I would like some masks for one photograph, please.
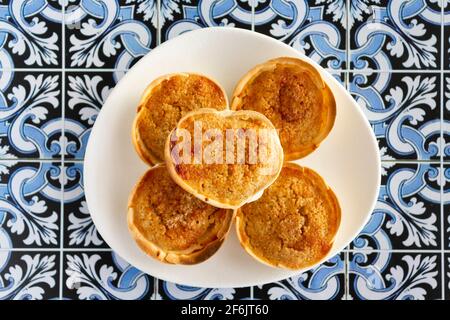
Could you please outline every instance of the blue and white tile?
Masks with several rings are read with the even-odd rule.
[[[63,229],[65,230],[63,239],[65,248],[109,248],[98,232],[91,218],[85,197],[83,181],[83,163],[77,163],[65,162],[63,175],[64,191],[63,199],[64,203],[64,224]]]
[[[157,15],[156,0],[74,0],[67,3],[65,10],[66,68],[114,68],[120,70],[126,70],[157,45]]]
[[[5,71],[0,73],[0,159],[19,157],[28,158],[61,158],[62,132],[61,83],[61,72],[37,72]]]
[[[65,148],[65,159],[83,159],[85,154],[86,148],[91,131],[100,110],[109,94],[120,78],[124,74],[119,72],[66,72],[65,116],[64,135],[66,141]]]
[[[450,300],[450,253],[447,252],[444,256],[444,274],[444,283],[445,289],[444,287],[445,293],[445,300]]]
[[[261,286],[254,287],[254,299],[273,300],[340,300],[344,298],[345,290],[345,266],[344,253],[340,253],[317,267],[309,271],[288,279],[279,282],[266,284]]]
[[[158,292],[155,298],[159,300],[237,300],[250,299],[250,287],[242,288],[203,288],[186,286],[161,280],[158,280]]]
[[[247,29],[251,29],[252,19],[252,13],[248,1],[254,0],[161,0],[161,11],[160,15],[161,35],[161,42],[171,39],[183,33],[201,28],[217,26],[236,27]]]
[[[444,229],[445,227],[444,234],[444,249],[450,250],[450,163],[444,163],[442,167],[442,175],[443,187],[442,185],[443,190],[442,197],[443,195],[442,204],[443,209]]]
[[[62,177],[61,170],[61,163],[43,162],[24,162],[13,160],[0,161],[0,248],[28,248],[32,247],[47,248],[59,248],[60,240],[61,182]]]
[[[350,27],[350,67],[358,70],[369,69],[383,70],[404,69],[431,69],[435,70],[440,68],[441,11],[440,0],[356,0],[352,0],[351,4],[349,21]]]
[[[39,300],[58,299],[59,295],[59,264],[60,260],[58,252],[48,252],[24,251],[17,252],[5,251],[0,251],[0,300]]]
[[[359,73],[350,73],[349,82],[349,89],[352,94],[363,110],[371,125],[379,143],[382,160],[406,159],[427,160],[439,160],[442,151],[441,140],[440,103],[440,75],[436,73],[401,73],[379,72],[361,72]]]
[[[443,54],[444,59],[443,64],[443,68],[446,70],[450,70],[450,0],[439,0],[443,2],[444,8],[444,15],[443,19],[444,27],[444,37],[443,40],[442,38],[444,51]]]
[[[347,82],[346,80],[348,76],[348,73],[343,72],[339,72],[339,70],[332,70],[328,69],[327,71],[341,84],[345,87]]]
[[[84,300],[148,300],[152,298],[154,287],[154,279],[150,276],[140,271],[128,263],[113,252],[109,251],[89,252],[64,252],[63,298],[67,299]]]
[[[62,10],[57,1],[45,0],[39,1],[16,0],[12,1],[2,1],[0,4],[0,68],[4,70],[10,70],[16,68],[52,68],[61,66],[62,30]]]
[[[442,298],[441,263],[441,253],[416,253],[418,252],[404,253],[385,251],[377,252],[349,252],[349,290],[348,299],[363,300],[433,300]]]
[[[440,206],[441,196],[440,191],[441,177],[439,164],[415,163],[400,163],[384,162],[382,166],[382,181],[377,203],[369,221],[359,235],[352,243],[351,248],[359,250],[390,250],[394,249],[409,250],[439,250],[441,246],[441,211]]]
[[[443,114],[443,120],[442,124],[443,138],[442,142],[443,158],[444,161],[450,161],[450,73],[444,73],[444,105],[442,106]]]
[[[325,1],[321,0],[297,0],[288,2],[280,0],[259,0],[253,2],[255,6],[255,14],[254,19],[255,27],[255,31],[265,34],[286,43],[320,63],[323,67],[337,69],[346,68],[346,39],[347,19],[346,0]]]

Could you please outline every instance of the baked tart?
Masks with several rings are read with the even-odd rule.
[[[203,75],[191,73],[177,73],[163,76],[156,79],[147,87],[142,96],[137,111],[138,112],[133,125],[132,136],[133,143],[138,154],[148,165],[153,165],[164,161],[164,146],[167,136],[182,116],[188,112],[202,108],[213,108],[219,110],[228,109],[228,103],[226,95],[221,86],[211,79]]]
[[[128,208],[128,227],[135,241],[142,250],[149,255],[163,262],[174,264],[195,264],[206,260],[218,250],[230,228],[233,215],[232,210],[227,210],[214,207],[196,198],[179,187],[170,177],[164,165],[157,165],[146,172],[136,185],[130,197]]]
[[[283,151],[276,131],[272,123],[263,115],[257,112],[245,110],[236,112],[228,110],[220,111],[209,109],[201,109],[187,114],[179,121],[176,127],[167,139],[165,151],[166,165],[171,176],[178,185],[198,198],[214,206],[221,208],[235,209],[248,202],[255,200],[261,196],[264,189],[271,185],[279,175],[283,164]],[[188,142],[186,149],[183,140]],[[194,137],[191,142],[189,137]]]
[[[331,131],[336,117],[336,105],[334,97],[330,89],[323,80],[318,70],[309,63],[300,59],[283,57],[268,61],[253,68],[241,79],[234,91],[231,106],[231,110],[255,110],[268,117],[279,131],[281,143],[283,147],[286,160],[295,160],[303,157],[315,150]]]
[[[252,256],[261,262],[271,266],[290,269],[303,269],[311,266],[321,261],[327,255],[331,248],[340,223],[341,211],[338,201],[334,193],[317,173],[310,169],[288,162],[283,168],[279,177],[264,193],[259,200],[245,205],[237,210],[236,217],[237,234],[244,249]]]

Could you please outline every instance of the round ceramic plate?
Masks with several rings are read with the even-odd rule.
[[[271,268],[256,261],[242,249],[233,228],[225,243],[213,257],[201,264],[190,266],[180,266],[163,264],[143,253],[137,246],[128,231],[126,219],[128,197],[134,185],[148,168],[139,158],[133,147],[131,137],[131,127],[142,92],[153,79],[164,74],[184,71],[201,73],[216,79],[225,89],[229,97],[238,81],[250,68],[269,59],[282,56],[298,57],[316,65],[335,96],[337,105],[337,115],[335,124],[330,134],[315,152],[297,162],[317,171],[333,189],[339,200],[342,210],[341,224],[331,251],[324,261],[341,251],[359,232],[368,220],[376,201],[380,182],[380,163],[377,143],[370,127],[360,108],[341,84],[314,62],[283,43],[257,33],[240,29],[220,28],[209,28],[186,33],[157,47],[139,61],[119,82],[109,96],[98,116],[90,137],[85,159],[84,180],[87,203],[94,222],[101,235],[111,248],[131,264],[143,271],[161,279],[185,285],[204,287],[238,287],[256,285],[280,280],[297,274],[305,270],[293,271]]]

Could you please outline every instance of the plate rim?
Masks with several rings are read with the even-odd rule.
[[[357,111],[358,116],[362,119],[365,127],[370,133],[371,140],[369,144],[376,156],[376,174],[377,178],[375,190],[370,208],[366,214],[360,226],[352,233],[347,237],[351,240],[329,252],[324,258],[312,266],[293,271],[289,277],[295,276],[314,268],[336,255],[341,253],[357,236],[363,229],[369,220],[376,205],[378,198],[378,194],[381,184],[381,160],[377,140],[369,122],[362,109],[344,86],[335,79],[331,73],[316,62],[310,58],[284,43],[268,36],[249,30],[230,27],[207,27],[186,32],[159,45],[141,58],[133,67],[126,71],[125,75],[119,80],[111,91],[98,114],[95,122],[91,130],[83,161],[83,173],[84,191],[86,202],[90,216],[97,230],[107,245],[124,260],[141,271],[152,276],[165,281],[172,282],[174,281],[166,277],[149,273],[145,269],[138,261],[133,261],[120,251],[110,246],[109,236],[103,236],[108,233],[104,231],[95,214],[93,215],[89,208],[89,200],[91,193],[91,184],[88,173],[91,172],[91,165],[95,152],[93,149],[96,133],[98,130],[100,121],[105,115],[105,106],[110,105],[114,99],[114,95],[120,91],[115,88],[121,87],[134,72],[160,51],[169,45],[176,41],[180,41],[186,38],[195,37],[199,34],[219,32],[244,33],[255,37],[262,38],[266,41],[271,42],[288,50],[295,56],[312,64],[321,72],[321,75],[342,89],[341,92],[352,102],[353,106]],[[236,288],[266,284],[267,282],[237,283],[232,283],[228,285],[213,284],[209,287],[222,288]],[[199,285],[187,280],[182,282],[176,281],[179,284],[195,287]],[[270,282],[280,281],[287,278],[285,277],[268,280]],[[342,72],[340,69],[335,72]]]

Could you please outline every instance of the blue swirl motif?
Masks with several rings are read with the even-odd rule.
[[[129,300],[142,299],[149,291],[152,287],[150,278],[148,276],[126,262],[114,253],[107,253],[112,255],[112,259],[113,265],[107,264],[99,254],[90,254],[83,253],[81,254],[70,254],[66,255],[67,261],[67,267],[65,272],[68,277],[65,283],[68,288],[76,291],[78,299],[101,300],[113,300],[122,299]]]
[[[204,27],[219,26],[235,27],[235,23],[230,20],[238,22],[243,25],[247,25],[250,29],[252,18],[252,12],[241,7],[239,1],[235,0],[199,0],[197,5],[189,5],[190,0],[161,0],[161,19],[162,27],[170,21],[174,21],[174,13],[183,13],[183,19],[176,21],[169,26],[166,35],[166,39],[170,39],[183,33]]]
[[[72,34],[69,39],[71,46],[69,50],[71,54],[70,63],[72,67],[82,66],[89,67],[93,66],[98,67],[102,67],[105,63],[100,55],[101,54],[106,57],[118,56],[115,63],[115,69],[127,70],[135,60],[149,52],[152,41],[152,33],[143,21],[134,20],[135,11],[144,12],[144,19],[148,19],[155,23],[155,17],[156,13],[154,4],[147,7],[144,3],[130,5],[120,6],[117,1],[105,0],[83,0],[76,6],[69,6],[66,11],[65,22],[70,28],[79,27],[81,35]],[[131,0],[126,3],[139,2]],[[95,19],[99,19],[102,21],[97,23]]]
[[[393,236],[403,236],[402,244],[407,247],[411,246],[422,247],[437,246],[438,230],[436,224],[439,212],[430,212],[424,203],[417,198],[419,196],[427,201],[438,204],[440,203],[440,190],[434,188],[425,180],[426,176],[431,181],[439,183],[440,175],[440,168],[432,167],[427,164],[419,164],[415,170],[409,167],[400,168],[396,169],[390,173],[386,185],[381,186],[377,204],[371,217],[368,223],[358,237],[354,240],[353,245],[358,249],[375,249],[388,250],[392,249],[391,241]],[[390,234],[383,230],[384,225]]]
[[[261,9],[256,6],[254,19],[256,27],[271,23],[270,35],[277,39],[285,42],[305,54],[307,50],[310,57],[318,62],[326,61],[328,67],[333,68],[339,68],[345,60],[346,53],[344,49],[339,48],[344,39],[336,24],[329,22],[324,19],[324,13],[334,12],[334,20],[339,22],[345,30],[346,26],[346,9],[344,0],[330,1],[316,0],[316,6],[311,6],[308,1],[302,0],[272,0],[269,5]],[[265,3],[269,0],[264,0],[259,3]],[[280,18],[288,19],[288,23]]]
[[[58,43],[58,35],[54,32],[48,32],[48,22],[62,23],[62,11],[52,7],[51,3],[47,0],[14,0],[5,5],[0,5],[0,67],[4,69],[14,69],[14,64],[13,59],[10,54],[11,53],[17,56],[22,56],[26,65],[32,66],[57,65],[57,53],[60,49]]]
[[[336,255],[325,263],[324,263],[313,269],[298,276],[293,277],[280,282],[275,283],[267,292],[270,299],[275,300],[298,300],[302,299],[315,300],[325,300],[336,299],[339,292],[344,283],[338,277],[344,275],[344,261],[340,255]],[[263,286],[258,287],[263,289]]]
[[[427,67],[437,67],[436,59],[438,50],[436,35],[427,33],[426,25],[418,21],[418,17],[430,24],[441,25],[441,11],[435,11],[427,5],[426,0],[398,1],[389,1],[386,7],[379,7],[379,1],[371,0],[350,1],[355,3],[351,8],[352,18],[350,22],[368,20],[355,31],[354,37],[356,47],[351,52],[351,59],[356,69],[364,69],[371,67],[375,69],[388,70],[394,69],[389,55],[395,58],[406,58],[402,63],[405,68],[414,67],[418,68]],[[364,17],[365,14],[371,14],[370,18]],[[386,44],[387,52],[383,50]]]
[[[356,276],[352,284],[356,296],[351,298],[378,300],[386,299],[387,300],[400,300],[425,299],[430,289],[434,289],[438,286],[437,278],[439,274],[437,262],[437,255],[407,254],[403,255],[399,264],[389,267],[389,262],[392,258],[393,253],[388,251],[382,251],[377,253],[361,252],[355,253],[349,264],[349,274]]]
[[[424,122],[424,116],[428,113],[432,113],[437,108],[436,101],[437,91],[436,76],[403,76],[401,84],[390,89],[389,93],[385,93],[391,81],[392,74],[387,73],[365,74],[355,74],[349,88],[358,103],[362,106],[366,116],[370,122],[377,138],[386,140],[391,150],[401,157],[414,156],[421,160],[427,160],[440,155],[441,143],[440,135],[441,125],[439,118]],[[369,76],[375,76],[375,80],[370,83],[368,79]],[[384,160],[390,160],[394,158],[386,156]],[[385,156],[386,150],[382,150]]]
[[[162,286],[165,294],[169,299],[176,300],[176,299],[183,300],[233,300],[236,293],[236,290],[232,288],[202,288],[186,286],[164,281]],[[161,296],[156,298],[161,299]]]
[[[8,139],[12,148],[23,155],[27,155],[38,152],[40,158],[51,158],[61,154],[61,143],[62,121],[61,117],[49,119],[48,115],[52,110],[60,108],[59,101],[59,75],[37,75],[28,74],[24,76],[25,83],[17,85],[10,89],[9,87],[14,76],[14,72],[3,72],[1,76],[0,87],[0,137],[4,139]],[[7,90],[11,92],[5,96]],[[6,152],[11,150],[7,149]]]
[[[4,251],[0,253],[0,272],[3,276],[0,275],[0,300],[26,300],[43,299],[45,294],[45,285],[53,289],[56,285],[55,276],[57,272],[56,270],[55,255],[33,254],[35,255],[27,254],[22,255],[20,259],[23,264],[10,265],[8,268],[8,262],[10,261],[12,252]]]
[[[85,75],[83,76],[68,76],[68,83],[69,89],[67,92],[69,98],[68,103],[69,108],[77,111],[80,121],[68,118],[65,121],[65,130],[66,136],[71,136],[76,137],[76,141],[67,141],[66,146],[66,152],[78,159],[84,158],[85,151],[92,127],[96,119],[101,107],[104,103],[112,88],[102,84],[103,78],[98,75],[91,76]]]
[[[74,203],[79,205],[77,212],[68,211],[67,227],[66,231],[69,236],[69,246],[78,246],[80,245],[85,247],[92,246],[101,246],[105,243],[100,236],[92,220],[84,197],[83,178],[83,167],[79,162],[69,166],[65,166],[65,172],[64,203],[70,208],[69,204]]]
[[[49,209],[47,203],[50,201],[58,203],[61,197],[61,190],[59,184],[61,177],[61,168],[46,162],[42,162],[38,168],[32,166],[24,165],[15,169],[4,184],[0,184],[0,230],[4,230],[3,236],[0,236],[0,248],[9,248],[15,245],[11,243],[11,239],[5,234],[8,229],[11,234],[16,234],[22,237],[24,245],[57,245],[59,225],[58,220],[59,213]]]

